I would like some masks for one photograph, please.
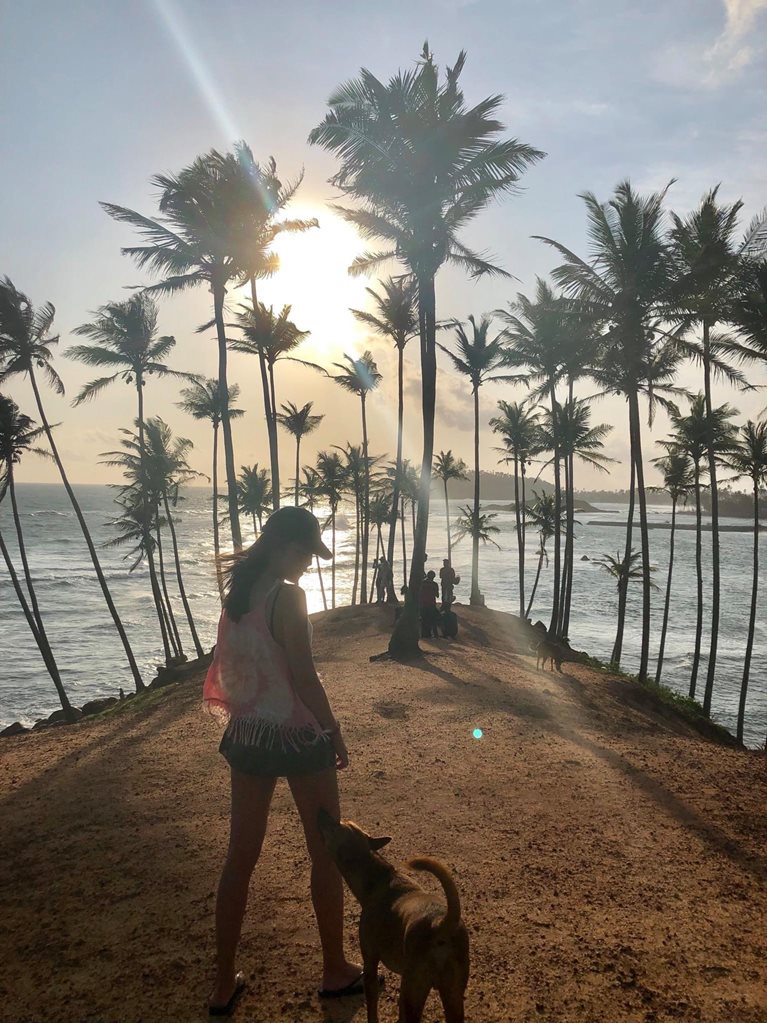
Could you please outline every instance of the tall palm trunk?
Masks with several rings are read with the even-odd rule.
[[[276,394],[274,374],[274,367],[272,362],[268,362],[269,389],[270,393],[271,409],[271,414],[270,431],[273,438],[274,452],[274,456],[272,468],[272,484],[273,496],[274,507],[279,509],[281,500],[280,489],[280,480],[279,457],[276,412]]]
[[[18,547],[32,611],[40,637],[53,659],[53,657],[49,642],[47,638],[32,579],[28,561],[16,496],[13,462],[9,460],[7,464],[7,471],[8,491],[10,495],[12,512]]]
[[[377,563],[373,573],[368,599],[368,603],[373,603],[377,578],[379,570],[378,564]],[[378,562],[382,547],[383,546],[382,541],[380,524],[377,529],[376,549],[375,556],[375,561]]]
[[[265,416],[270,454],[270,463],[271,469],[273,510],[280,508],[279,480],[278,444],[276,432],[276,411],[273,407],[270,394],[266,356],[263,351],[259,350],[258,356]],[[252,305],[254,310],[257,310],[258,302],[255,276],[251,277],[250,281]]]
[[[550,384],[550,395],[552,416],[553,461],[554,465],[555,494],[554,551],[554,575],[552,601],[552,611],[549,629],[549,635],[556,635],[559,621],[559,602],[561,579],[561,472],[559,452],[559,429],[557,413],[557,404],[554,383]]]
[[[638,395],[634,393],[632,397],[630,407],[634,420],[634,457],[636,465],[637,494],[639,503],[641,547],[643,574],[642,615],[642,630],[638,678],[641,683],[647,680],[649,657],[651,599],[651,584],[649,539],[646,494],[641,436],[641,423],[639,409]]]
[[[520,607],[521,613],[526,617],[524,600],[525,588],[525,568],[526,546],[526,464],[524,454],[521,459],[521,477],[522,497],[521,520],[520,561],[519,567],[520,585],[520,596],[521,600]]]
[[[616,637],[611,657],[611,664],[619,669],[621,661],[628,589],[628,579],[625,585],[619,585],[619,594],[617,620]],[[635,502],[636,480],[635,464],[632,458],[631,460],[629,503],[623,563],[627,570],[632,549],[633,523]]]
[[[524,618],[525,607],[524,602],[524,553],[521,526],[521,512],[519,500],[519,457],[516,447],[514,450],[514,484],[515,506],[515,526],[517,538],[518,556],[519,605],[519,612],[520,618]]]
[[[236,550],[242,549],[242,543],[237,496],[237,482],[232,435],[231,422],[228,412],[227,351],[227,341],[223,316],[225,289],[222,285],[213,283],[214,311],[218,343],[218,383],[222,430],[223,434],[229,517],[233,544]]]
[[[67,695],[49,643],[25,597],[2,534],[0,532],[0,551],[6,564],[12,583],[21,607],[47,669],[54,684],[67,720],[71,721],[75,719],[72,706]],[[18,537],[21,538],[21,527],[17,512],[14,507],[13,515]],[[28,578],[27,583],[31,601],[34,590]]]
[[[696,461],[694,469],[695,510],[696,514],[696,550],[697,608],[695,644],[689,691],[690,699],[695,699],[702,639],[703,609],[702,539],[702,526],[700,480],[700,466]]]
[[[419,651],[419,594],[424,575],[430,499],[436,396],[436,305],[434,273],[418,277],[419,307],[419,330],[421,345],[423,448],[416,529],[414,537],[409,584],[404,608],[395,625],[389,644],[390,655],[397,657],[415,656]]]
[[[217,475],[218,453],[218,424],[214,422],[213,431],[212,483],[213,489],[213,533],[215,566],[217,582],[220,598],[223,603],[224,589],[223,576],[220,561],[220,535],[218,511],[218,488]]]
[[[315,561],[317,569],[323,603],[324,610],[328,610],[327,600],[319,557],[320,556],[315,555]]]
[[[171,645],[175,656],[184,656],[183,647],[167,586],[167,581],[165,572],[159,516],[157,516],[155,526],[162,597],[163,616]]]
[[[452,551],[451,538],[450,517],[448,493],[447,482],[446,478],[443,480],[444,488],[445,512],[446,516],[447,550],[448,563],[452,568]]]
[[[667,582],[664,606],[663,619],[655,680],[656,685],[660,685],[661,681],[667,631],[669,616],[675,545],[675,535],[677,504],[677,498],[672,496],[672,514]]]
[[[333,558],[331,564],[331,605],[334,610],[336,606],[336,516],[336,509],[334,505],[331,508],[331,522],[332,550]]]
[[[408,579],[407,568],[406,534],[405,529],[405,503],[404,496],[400,494],[400,524],[401,540],[403,563],[403,584],[406,584]]]
[[[361,605],[367,603],[367,574],[369,554],[369,505],[370,475],[368,455],[368,440],[365,391],[361,395],[362,424],[363,432],[364,489],[362,512],[363,517],[361,543],[361,557],[362,563],[360,601]]]
[[[353,607],[356,604],[359,581],[360,557],[360,501],[358,493],[355,488],[355,547],[354,568],[353,585],[351,603]]]
[[[759,510],[758,481],[754,478],[754,522],[752,591],[748,635],[739,700],[737,727],[737,739],[743,743],[745,710],[754,637],[758,590],[759,550]]]
[[[478,387],[474,387],[474,467],[475,475],[474,484],[473,507],[475,527],[474,534],[472,538],[472,571],[470,601],[470,605],[483,605],[484,601],[479,589],[479,538],[477,526],[479,519],[480,497],[479,437],[479,400]]]
[[[171,536],[176,574],[179,591],[190,632],[198,657],[202,657],[204,653],[195,625],[183,581],[177,538],[174,521],[169,504],[167,493],[163,491],[164,508]]]
[[[111,615],[126,654],[137,692],[144,688],[144,684],[122,623],[113,601],[91,537],[83,515],[65,471],[47,419],[33,370],[30,365],[29,375],[41,421],[53,456],[82,532],[106,603]]]
[[[392,570],[389,574],[389,580],[387,588],[387,603],[399,603],[394,584],[394,549],[396,537],[396,531],[399,508],[399,486],[402,469],[403,424],[404,412],[404,346],[398,345],[398,407],[396,467],[391,502],[391,510],[387,551],[387,559]]]
[[[568,474],[566,504],[567,532],[565,556],[566,585],[564,589],[562,620],[562,635],[568,637],[574,572],[574,455],[572,451],[567,457]]]
[[[295,474],[294,505],[298,508],[299,500],[299,485],[300,463],[300,445],[301,437],[299,433],[296,438],[296,453]]]
[[[713,425],[711,383],[710,323],[704,319],[703,324],[703,354],[705,402],[707,422],[707,453],[711,499],[712,574],[712,598],[710,647],[703,703],[704,714],[710,715],[716,667],[720,613],[720,549],[718,492],[716,458],[713,440]]]

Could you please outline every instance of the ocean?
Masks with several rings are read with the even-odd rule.
[[[82,536],[63,487],[20,483],[17,488],[24,534],[40,607],[65,686],[74,704],[134,688],[124,653],[101,594]],[[575,565],[570,640],[573,645],[607,661],[614,641],[617,600],[616,583],[593,559],[622,551],[624,532],[614,524],[625,521],[626,505],[600,503],[596,512],[577,513]],[[153,676],[162,659],[162,648],[145,565],[129,573],[124,549],[101,546],[116,535],[108,520],[117,513],[112,490],[105,486],[77,486],[75,490],[96,543],[109,585],[146,681]],[[28,725],[61,706],[14,595],[4,564],[0,564],[0,728],[16,720]],[[722,607],[713,715],[725,728],[735,729],[748,619],[752,572],[752,537],[748,532],[721,533]],[[207,649],[213,644],[220,607],[214,573],[210,490],[189,487],[177,511],[177,527],[185,585],[202,643]],[[663,682],[680,693],[687,694],[694,641],[696,581],[693,530],[677,532],[673,591]],[[489,545],[480,551],[480,586],[488,606],[517,613],[516,540],[513,511],[498,511],[494,520],[501,551]],[[767,627],[763,610],[757,616],[746,720],[746,741],[751,746],[764,745],[767,728]],[[651,667],[660,637],[670,532],[664,528],[650,531],[651,556],[659,591],[653,593]],[[642,586],[632,582],[628,600],[623,665],[624,671],[638,668]],[[347,528],[337,530],[337,604],[350,601],[353,569],[353,536]],[[438,571],[446,551],[444,501],[438,496],[432,501],[427,567]],[[468,538],[453,549],[453,565],[462,579],[455,593],[459,602],[468,602],[472,549]],[[531,617],[549,620],[553,568],[543,569]],[[0,527],[20,571],[8,497],[0,507]],[[318,575],[313,569],[303,579],[310,611],[323,609]],[[526,554],[527,591],[533,584],[537,563],[537,533],[529,531]],[[669,523],[670,508],[649,505],[650,524]],[[195,656],[178,600],[176,614],[188,656]],[[398,532],[395,559],[396,584],[402,583],[402,550]],[[707,649],[710,601],[705,587],[704,654]],[[166,555],[171,597],[176,596],[168,541]],[[703,539],[705,579],[710,561],[710,534]],[[761,534],[760,560],[767,565],[767,534]],[[762,609],[767,601],[767,571],[760,580]],[[722,519],[722,526],[748,526],[746,519]],[[701,699],[706,667],[704,658],[699,671],[698,694]],[[463,501],[451,501],[451,518],[456,519]],[[242,519],[246,542],[253,537],[248,520]],[[323,577],[330,600],[330,570],[325,567]],[[682,513],[677,519],[692,525],[694,516]],[[412,547],[408,514],[407,551]]]

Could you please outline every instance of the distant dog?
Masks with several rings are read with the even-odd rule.
[[[440,881],[446,896],[446,907],[385,859],[378,851],[390,841],[388,837],[372,838],[351,821],[335,821],[326,811],[320,810],[318,824],[327,848],[362,910],[359,925],[368,1023],[378,1023],[378,967],[380,962],[400,976],[399,1023],[420,1023],[425,1003],[431,989],[436,988],[442,1001],[446,1023],[464,1023],[464,997],[469,975],[469,941],[467,929],[462,921],[458,891],[449,870],[435,859],[425,857],[412,860],[408,865],[411,869],[428,871]]]
[[[577,663],[584,661],[584,655],[572,649],[566,637],[559,640],[547,637],[538,644],[536,650],[536,668],[545,670],[546,662],[550,661],[550,671],[554,671],[555,664],[557,672],[562,673],[562,663],[568,661]]]

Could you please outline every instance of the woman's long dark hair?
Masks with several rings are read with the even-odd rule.
[[[251,590],[268,563],[274,545],[268,541],[264,542],[263,532],[248,550],[220,558],[226,589],[226,593],[223,603],[223,607],[231,621],[237,622],[248,612]]]

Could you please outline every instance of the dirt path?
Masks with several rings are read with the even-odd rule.
[[[421,852],[437,855],[455,871],[474,945],[466,1018],[477,1023],[550,1021],[560,1023],[689,1020],[753,1023],[767,1022],[767,773],[762,755],[719,747],[667,718],[631,707],[625,685],[575,665],[562,676],[536,672],[532,659],[515,654],[512,620],[499,612],[462,610],[460,641],[428,643],[428,656],[416,667],[367,660],[383,648],[389,614],[377,609],[342,610],[318,617],[315,634],[318,658],[339,717],[345,722],[353,763],[342,779],[345,811],[370,830],[393,834],[390,856],[403,860]],[[226,843],[227,778],[214,723],[199,713],[199,682],[160,690],[149,707],[132,705],[92,723],[4,740],[0,746],[0,1018],[17,1023],[200,1021],[211,975],[213,894]],[[236,1019],[253,1023],[328,1021],[365,1023],[362,999],[327,1007],[314,998],[319,962],[308,891],[308,861],[285,783],[276,794],[265,850],[254,881],[239,960],[251,983]],[[381,1003],[382,1023],[395,1021],[395,978]],[[429,999],[424,1021],[441,1021],[437,1000]],[[356,906],[348,900],[351,947]]]

